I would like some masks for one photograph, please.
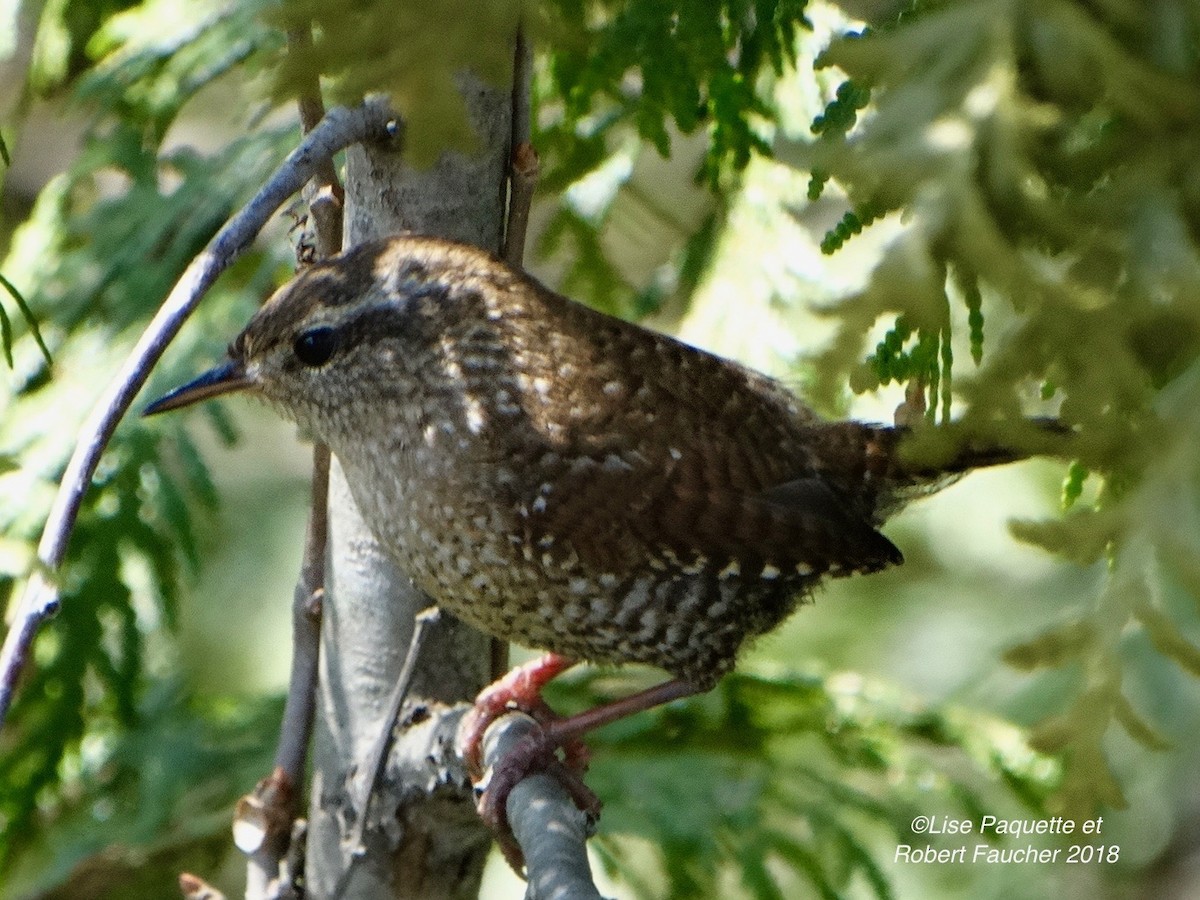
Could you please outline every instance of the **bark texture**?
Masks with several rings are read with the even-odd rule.
[[[431,603],[380,548],[355,506],[336,458],[331,473],[327,574],[307,858],[308,895],[315,898],[475,898],[491,838],[474,812],[469,782],[454,749],[454,735],[462,708],[491,679],[490,639],[444,615],[425,644],[395,743],[368,810],[362,852],[355,855],[351,836],[363,811],[355,807],[363,791],[361,765],[384,724],[386,707],[409,645],[414,616]],[[402,148],[384,144],[358,145],[347,151],[345,247],[405,230],[445,237],[499,251],[503,232],[505,184],[511,135],[511,93],[464,74],[460,84],[479,140],[475,155],[446,151],[429,170],[416,171],[405,163]]]

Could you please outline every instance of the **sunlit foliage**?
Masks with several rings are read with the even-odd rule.
[[[1016,523],[1016,535],[1083,566],[1100,561],[1110,569],[1106,589],[1058,627],[1009,653],[1009,662],[1026,668],[1080,666],[1081,689],[1069,707],[1034,730],[1035,746],[1063,754],[1068,763],[1064,803],[1074,811],[1122,801],[1101,745],[1111,723],[1152,748],[1163,741],[1121,688],[1130,628],[1144,630],[1156,648],[1194,674],[1199,655],[1194,621],[1161,586],[1168,579],[1199,597],[1194,560],[1200,554],[1196,366],[1200,343],[1200,178],[1193,163],[1200,148],[1200,10],[1193,2],[1165,2],[1151,15],[1138,4],[921,2],[893,21],[847,32],[818,59],[849,77],[813,128],[817,141],[793,148],[799,160],[846,190],[853,210],[829,238],[830,251],[888,211],[905,215],[908,225],[887,250],[866,289],[830,310],[841,327],[819,370],[818,396],[834,398],[848,380],[859,391],[924,374],[930,415],[948,416],[953,397],[965,422],[985,430],[1040,404],[1079,430],[1063,494],[1071,513],[1060,521]],[[863,333],[880,321],[894,323],[871,356],[862,356]],[[965,366],[951,350],[956,341],[969,348],[973,363]]]
[[[411,156],[418,165],[471,146],[454,75],[466,63],[495,84],[508,79],[512,63],[489,36],[511,32],[522,13],[537,45],[534,140],[542,157],[541,195],[553,201],[537,250],[563,260],[562,285],[580,298],[630,317],[655,312],[670,292],[680,303],[706,274],[749,163],[771,154],[806,174],[810,201],[847,198],[821,248],[835,255],[875,227],[900,225],[863,289],[827,309],[837,335],[812,366],[815,403],[829,411],[847,394],[920,381],[929,418],[1005,439],[1031,410],[1059,416],[1077,431],[1063,468],[1063,518],[1014,524],[1014,532],[1071,565],[1103,571],[1103,587],[1051,629],[1008,650],[1009,665],[1060,678],[1059,706],[1027,731],[971,709],[930,705],[892,686],[808,669],[732,677],[712,696],[602,732],[592,781],[608,802],[603,859],[640,896],[695,897],[717,882],[751,897],[840,896],[852,883],[881,898],[895,895],[877,847],[901,835],[914,812],[1061,809],[1076,813],[1124,801],[1106,747],[1118,729],[1152,750],[1165,746],[1165,729],[1128,688],[1148,655],[1200,675],[1200,494],[1200,256],[1200,10],[1189,0],[1160,0],[1151,16],[1136,2],[976,0],[913,3],[879,21],[846,26],[820,57],[818,74],[796,69],[816,8],[836,16],[829,3],[765,0],[509,3],[473,5],[469,17],[447,0],[399,4],[62,0],[41,7],[26,75],[26,102],[59,102],[88,119],[80,153],[3,235],[0,288],[0,600],[9,600],[31,570],[40,525],[84,414],[184,265],[295,142],[296,128],[276,126],[301,74],[319,73],[335,101],[385,90],[408,118]],[[63,613],[45,630],[0,745],[0,871],[20,873],[22,886],[59,884],[109,836],[176,864],[185,850],[207,851],[231,801],[264,772],[274,704],[194,698],[174,672],[173,635],[180,597],[202,554],[198,535],[217,499],[206,464],[181,421],[123,424],[89,493],[63,576]],[[694,134],[706,138],[693,175],[713,200],[658,282],[630,283],[602,240],[638,147],[665,155]],[[154,389],[212,359],[259,299],[288,271],[286,246],[249,253],[227,277],[165,362]],[[227,82],[250,97],[235,134],[204,153],[170,139],[181,116]],[[808,134],[789,136],[782,127],[778,91],[792,76],[831,84]],[[565,686],[556,697],[568,707],[605,687],[597,678]],[[316,23],[311,49],[286,51],[283,29]],[[202,419],[226,441],[235,436],[217,405]],[[5,168],[22,122],[0,121]]]

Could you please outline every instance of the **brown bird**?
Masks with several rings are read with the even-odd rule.
[[[306,270],[275,294],[231,344],[226,362],[154,403],[146,412],[160,412],[234,390],[252,391],[330,447],[339,458],[364,518],[399,564],[438,605],[492,635],[554,654],[484,693],[469,745],[515,692],[535,708],[540,685],[575,660],[614,664],[640,662],[664,668],[674,679],[630,699],[548,726],[548,739],[493,783],[491,816],[502,819],[503,794],[548,747],[572,741],[584,730],[629,712],[712,687],[733,665],[742,643],[779,625],[822,577],[874,572],[902,561],[901,553],[877,528],[903,502],[974,466],[1010,461],[1022,455],[1002,448],[967,445],[936,466],[910,464],[897,450],[906,430],[883,425],[824,421],[777,382],[732,362],[573,302],[479,249],[440,240],[405,236],[362,245]]]

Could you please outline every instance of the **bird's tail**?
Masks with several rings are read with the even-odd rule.
[[[983,426],[959,422],[936,427],[916,429],[897,427],[880,429],[891,433],[887,439],[891,444],[889,476],[894,481],[919,483],[965,473],[973,469],[1005,464],[1039,456],[1061,456],[1068,452],[1072,429],[1057,419],[1041,417]]]
[[[1061,456],[1069,452],[1071,429],[1056,419],[1034,418],[980,427],[972,423],[957,422],[935,427],[884,426],[852,422],[829,423],[819,427],[822,433],[818,442],[826,477],[843,487],[843,496],[856,498],[862,514],[879,523],[908,502],[944,488],[970,470],[1010,463],[1041,455]]]

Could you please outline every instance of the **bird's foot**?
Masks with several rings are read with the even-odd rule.
[[[523,867],[523,855],[508,826],[506,808],[507,797],[519,782],[534,771],[543,771],[557,779],[580,809],[594,818],[599,815],[600,801],[581,779],[590,758],[587,747],[577,735],[553,736],[553,726],[564,720],[550,709],[541,696],[541,691],[548,682],[574,664],[571,660],[551,652],[514,669],[481,692],[460,727],[459,738],[460,750],[478,792],[477,808],[482,819],[491,828],[506,859],[519,874]],[[518,742],[485,776],[482,751],[484,735],[495,721],[511,711],[525,712],[541,726],[539,730]]]
[[[682,679],[673,679],[624,698],[618,699],[567,717],[556,716],[540,697],[540,690],[574,662],[552,653],[519,667],[483,691],[460,728],[458,745],[480,793],[476,806],[485,822],[493,829],[505,857],[519,874],[523,867],[522,854],[508,826],[506,801],[513,788],[530,773],[540,769],[558,779],[580,809],[593,817],[599,814],[600,801],[582,781],[581,773],[586,770],[588,751],[580,739],[584,733],[632,714],[696,693],[705,688]],[[482,740],[488,726],[513,708],[526,712],[541,726],[541,730],[520,740],[494,765],[486,783],[482,783]]]
[[[560,717],[552,711],[541,697],[541,691],[549,681],[574,665],[574,661],[553,653],[548,653],[514,669],[482,691],[478,696],[472,709],[464,719],[459,732],[459,745],[469,773],[474,781],[483,777],[482,752],[483,737],[488,727],[497,719],[508,712],[518,710],[528,714],[544,727],[559,721]],[[589,755],[586,745],[577,738],[569,738],[561,744],[565,765],[576,772],[586,771]]]
[[[496,836],[497,843],[506,860],[519,875],[524,869],[524,857],[509,825],[507,814],[507,799],[512,790],[527,777],[536,772],[542,772],[556,779],[566,791],[575,805],[593,821],[599,816],[601,805],[599,798],[584,783],[580,769],[574,768],[569,760],[560,759],[556,753],[560,745],[549,730],[541,728],[519,740],[476,784],[478,813]]]

